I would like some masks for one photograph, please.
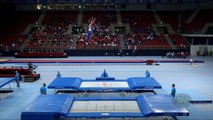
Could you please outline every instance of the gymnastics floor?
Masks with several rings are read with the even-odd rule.
[[[104,68],[108,73],[108,75],[116,78],[117,79],[125,79],[129,77],[143,77],[145,76],[144,72],[148,69],[152,76],[164,87],[160,90],[156,90],[157,93],[164,93],[169,94],[171,89],[171,84],[176,83],[177,94],[185,94],[191,96],[188,94],[196,94],[196,92],[205,96],[209,99],[213,100],[213,88],[212,86],[213,82],[212,77],[213,79],[213,57],[192,57],[192,59],[197,60],[206,61],[203,63],[195,63],[191,66],[188,62],[176,63],[166,62],[159,65],[147,65],[144,63],[68,63],[57,63],[59,62],[51,63],[34,63],[38,65],[36,71],[41,74],[41,78],[34,82],[29,83],[25,83],[21,82],[21,87],[17,89],[15,81],[10,84],[14,92],[8,95],[0,100],[0,120],[20,120],[20,116],[22,111],[40,94],[39,91],[40,86],[45,82],[47,84],[51,83],[54,78],[55,78],[57,71],[60,71],[63,77],[80,77],[84,79],[93,79],[96,77],[100,76]],[[183,101],[185,103],[179,103],[185,106],[190,112],[190,116],[185,116],[177,117],[177,119],[182,120],[213,120],[213,103],[207,103],[193,104]],[[156,60],[170,60],[168,61],[176,60],[190,60],[188,59],[179,59],[181,58],[173,59],[162,58],[159,56],[146,56],[142,57],[75,57],[63,58],[59,60],[145,60],[151,59]],[[93,96],[92,97],[101,95],[102,96],[106,96],[99,93],[94,93],[88,96]],[[149,119],[156,119],[154,120],[162,119],[166,119],[163,117],[153,117]],[[55,90],[48,90],[47,94],[53,94]],[[114,95],[119,96],[119,94],[107,93],[107,96],[110,96]],[[24,59],[6,58],[3,59],[16,60],[24,60]],[[47,59],[25,59],[26,60],[49,60]],[[11,63],[14,64],[27,64],[25,63]],[[0,63],[3,64],[12,64],[10,63]],[[197,91],[195,92],[188,92],[186,91]],[[50,59],[53,60],[57,60],[59,59]]]

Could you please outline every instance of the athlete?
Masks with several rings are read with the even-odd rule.
[[[90,36],[92,32],[92,27],[96,19],[97,18],[93,18],[92,16],[91,20],[89,20],[88,33],[86,39],[86,44],[87,46],[90,38]]]

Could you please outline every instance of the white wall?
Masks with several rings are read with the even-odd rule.
[[[208,53],[211,51],[213,52],[213,45],[191,45],[190,50],[191,57],[192,56],[197,56],[197,51],[201,52],[199,53],[202,54],[203,54],[204,50],[207,49]]]

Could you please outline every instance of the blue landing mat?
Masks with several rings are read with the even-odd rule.
[[[212,99],[211,99],[204,94],[201,93],[197,91],[191,90],[180,90],[178,94],[175,96],[177,97],[186,95],[184,96],[188,96],[188,98],[187,98],[190,103],[212,103]]]

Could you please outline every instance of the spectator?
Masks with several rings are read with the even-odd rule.
[[[43,95],[45,95],[47,91],[46,86],[46,84],[44,82],[43,85],[40,89],[40,93]]]

